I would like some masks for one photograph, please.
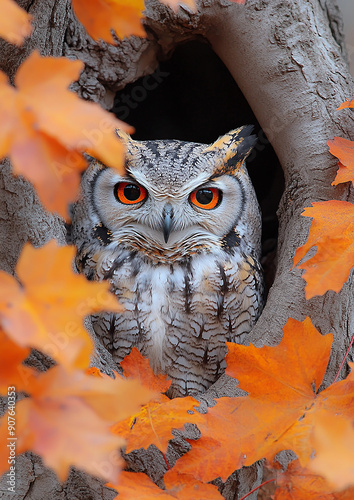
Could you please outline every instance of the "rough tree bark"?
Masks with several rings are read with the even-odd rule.
[[[336,171],[336,161],[328,152],[326,141],[336,135],[354,139],[354,121],[352,113],[336,112],[338,104],[354,95],[354,85],[347,66],[339,11],[335,0],[248,0],[245,7],[223,0],[201,0],[196,15],[181,7],[177,15],[155,0],[146,1],[147,39],[126,39],[113,46],[93,42],[73,15],[69,0],[21,0],[20,4],[34,16],[35,32],[21,49],[0,41],[0,67],[12,77],[20,64],[35,47],[44,55],[64,56],[82,59],[87,65],[74,89],[83,97],[99,102],[109,110],[112,106],[115,92],[140,77],[154,72],[160,58],[168,56],[177,44],[196,38],[204,38],[224,62],[244,94],[279,158],[285,177],[285,190],[278,210],[279,234],[276,275],[263,314],[248,338],[257,345],[274,344],[281,339],[283,327],[289,316],[302,321],[307,314],[321,333],[334,332],[334,341],[330,363],[326,374],[325,385],[332,382],[353,331],[354,321],[353,276],[338,294],[331,292],[306,302],[304,294],[304,283],[298,270],[291,270],[295,248],[306,241],[310,221],[300,216],[302,209],[314,201],[336,199],[353,201],[353,194],[349,185],[330,187]],[[27,181],[12,177],[8,163],[4,163],[0,179],[0,268],[13,273],[18,256],[24,243],[29,241],[38,246],[52,238],[64,241],[64,226],[59,218],[43,210],[34,191]],[[19,458],[17,492],[11,499],[111,499],[116,495],[99,481],[74,470],[65,485],[60,485],[52,472],[44,468],[38,457],[28,454]],[[221,489],[227,499],[239,498],[261,480],[261,466],[257,465],[233,474]],[[145,453],[134,452],[127,460],[132,469],[145,471],[160,485],[166,464],[152,447]],[[214,397],[236,395],[235,384],[224,375],[208,392],[200,397],[204,405],[212,405]],[[188,446],[179,433],[168,452],[171,464]],[[108,373],[114,365],[108,354],[101,349],[95,358],[95,364]],[[33,354],[30,362],[42,369],[47,367],[45,359],[38,354]],[[0,498],[7,498],[5,491],[0,491]]]

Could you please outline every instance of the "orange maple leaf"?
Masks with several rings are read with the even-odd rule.
[[[330,148],[331,154],[338,158],[344,166],[350,166],[354,161],[354,142],[344,138],[338,137],[334,137],[334,140],[328,140],[327,143]]]
[[[191,450],[177,461],[175,467],[178,471],[192,474],[199,480],[210,481],[220,476],[224,480],[236,469],[244,465],[249,465],[264,457],[270,460],[282,449],[292,449],[304,463],[308,459],[313,451],[309,438],[313,426],[312,417],[318,408],[345,414],[350,405],[354,403],[354,389],[348,389],[351,383],[349,379],[345,381],[347,393],[345,402],[340,393],[345,390],[339,386],[339,382],[317,395],[317,391],[320,385],[327,366],[333,336],[329,334],[322,336],[313,326],[308,317],[302,323],[290,318],[283,329],[284,337],[278,346],[257,348],[253,345],[244,346],[227,342],[228,349],[226,373],[238,379],[240,388],[248,392],[249,396],[237,398],[220,398],[197,425],[202,435],[200,439],[193,443]]]
[[[354,183],[354,162],[348,167],[344,165],[339,161],[338,164],[338,169],[335,180],[332,183],[332,185],[337,185],[341,183],[350,182]]]
[[[310,462],[308,466],[312,471],[324,477],[329,483],[333,485],[335,490],[341,490],[350,486],[354,486],[354,408],[351,420],[334,414],[332,415],[325,412],[318,412],[315,417],[315,423],[313,431],[312,440],[316,455]]]
[[[35,396],[41,395],[44,391],[49,394],[49,388],[51,395],[60,398],[74,396],[79,398],[94,410],[96,414],[103,419],[112,423],[118,420],[125,419],[133,413],[138,411],[141,406],[155,396],[154,392],[146,388],[136,379],[127,380],[117,374],[115,380],[102,372],[99,377],[86,374],[85,372],[78,370],[67,372],[61,367],[56,367],[51,369],[43,376],[31,381],[31,386],[26,389],[26,392]]]
[[[166,490],[160,489],[146,474],[123,471],[120,476],[119,483],[116,485],[108,484],[120,492],[116,499],[123,500],[153,500],[157,499],[166,500],[171,500],[175,499],[182,500],[223,500],[216,486],[199,482],[193,476],[179,474],[172,469],[166,473],[164,479]]]
[[[307,283],[305,288],[306,298],[309,299],[316,295],[322,295],[328,290],[339,291],[348,278],[350,271],[354,264],[354,205],[348,202],[333,200],[329,201],[312,203],[312,207],[306,207],[301,215],[313,218],[307,242],[296,250],[294,258],[294,266],[305,270],[303,277]],[[315,255],[299,265],[300,261],[314,245],[317,249]]]
[[[25,391],[31,396],[16,404],[16,441],[15,446],[17,455],[29,449],[41,455],[46,465],[54,469],[61,480],[65,480],[70,466],[74,465],[92,474],[111,481],[116,481],[121,461],[115,450],[124,445],[124,441],[112,434],[110,428],[114,420],[127,416],[131,411],[135,411],[152,396],[152,392],[143,387],[135,380],[112,379],[107,376],[97,377],[86,375],[79,370],[67,372],[59,365],[45,372],[33,376],[30,385]],[[5,441],[8,437],[7,414],[1,420],[0,437]],[[3,472],[7,467],[8,453],[6,449],[0,455],[0,468]]]
[[[0,327],[0,392],[3,394],[7,394],[9,386],[15,386],[17,391],[25,390],[28,386],[27,381],[32,374],[32,369],[21,364],[29,354],[30,350],[28,347],[23,347],[12,341]]]
[[[176,12],[177,12],[180,6],[184,6],[188,8],[193,12],[196,12],[197,8],[195,0],[160,0],[160,2],[170,7]]]
[[[110,483],[106,485],[119,491],[119,495],[113,500],[131,500],[135,499],[144,500],[172,500],[176,497],[172,496],[167,492],[158,487],[145,473],[121,471],[118,484],[112,484]]]
[[[58,366],[39,376],[37,386],[34,391],[32,384],[32,397],[26,398],[16,403],[16,440],[13,447],[17,455],[29,450],[41,455],[46,465],[54,469],[62,481],[66,479],[70,466],[74,465],[83,469],[92,474],[101,476],[108,480],[114,480],[119,470],[117,463],[113,464],[110,469],[100,469],[100,465],[105,462],[110,463],[109,457],[116,449],[124,444],[123,439],[113,437],[110,431],[110,422],[99,417],[82,399],[70,394],[56,395],[49,380],[62,375],[62,368]],[[0,422],[0,438],[4,443],[9,436],[7,426],[8,416],[6,413]],[[8,467],[6,453],[0,452],[0,470],[2,474]],[[101,472],[106,470],[106,475]]]
[[[202,419],[202,415],[195,411],[195,406],[199,406],[199,402],[191,396],[170,400],[167,396],[161,395],[158,399],[154,400],[143,406],[139,412],[123,421],[117,423],[113,426],[112,431],[125,439],[127,444],[126,451],[128,453],[135,449],[143,448],[147,449],[153,443],[162,453],[166,453],[169,440],[174,438],[171,430],[183,428],[186,423],[199,423]]]
[[[103,310],[120,311],[121,309],[115,297],[109,293],[109,284],[105,282],[88,282],[84,276],[73,273],[72,262],[75,252],[74,247],[59,247],[52,241],[40,249],[36,249],[27,244],[21,254],[16,269],[21,285],[15,279],[4,271],[0,271],[0,320],[4,329],[11,338],[21,346],[28,346],[37,348],[68,367],[88,367],[92,347],[92,342],[83,326],[83,319],[87,314]]]
[[[161,392],[166,392],[171,384],[171,380],[168,380],[166,375],[162,374],[155,374],[151,368],[150,363],[148,358],[144,358],[136,347],[133,347],[132,351],[123,360],[120,364],[123,369],[123,375],[127,378],[139,379],[144,386],[154,391]]]
[[[341,492],[333,492],[333,486],[327,482],[324,478],[316,474],[301,466],[297,459],[289,464],[287,470],[283,473],[277,473],[277,483],[278,487],[275,492],[274,500],[348,500],[354,499],[354,487]]]
[[[30,35],[32,31],[31,20],[31,16],[26,11],[21,8],[12,0],[0,0],[0,9],[1,13],[0,20],[0,36],[12,44],[22,45],[24,38]]]
[[[354,142],[340,137],[335,137],[334,140],[327,141],[331,154],[339,159],[339,168],[335,179],[332,183],[332,185],[337,185],[344,182],[352,182],[354,185]]]
[[[74,93],[66,88],[78,78],[83,66],[82,61],[73,61],[66,58],[42,57],[35,50],[19,68],[15,78],[16,89],[10,85],[5,74],[0,71],[0,158],[9,155],[15,173],[23,175],[33,183],[43,204],[50,210],[55,210],[63,216],[67,215],[67,204],[77,196],[80,179],[80,172],[87,165],[80,152],[86,151],[112,167],[123,170],[123,146],[115,132],[115,128],[133,129],[102,109],[98,104],[83,101]]]
[[[139,412],[122,421],[115,424],[112,429],[114,433],[119,435],[125,439],[127,443],[126,453],[142,447],[147,449],[152,443],[165,454],[169,440],[174,438],[172,433],[172,429],[182,429],[185,423],[197,423],[203,417],[199,413],[195,411],[195,406],[199,406],[199,402],[192,397],[178,398],[172,400],[161,393],[158,397],[142,407]],[[132,351],[121,363],[125,376],[140,380],[143,385],[153,391],[166,391],[170,385],[171,381],[167,380],[165,375],[160,374],[155,375],[151,367],[148,359],[144,358],[135,347]]]
[[[341,104],[337,109],[338,110],[339,110],[347,108],[354,108],[354,97],[352,100],[348,100]]]
[[[193,476],[185,474],[181,474],[173,468],[164,475],[164,482],[168,492],[180,500],[197,500],[201,499],[206,500],[221,500],[224,498],[219,492],[217,486],[210,484],[206,484],[197,480]]]
[[[116,43],[110,30],[114,30],[118,37],[122,38],[134,35],[141,37],[147,36],[141,24],[142,14],[144,7],[144,0],[72,0],[72,6],[77,17],[84,26],[87,32],[93,39],[98,40],[100,39],[109,43]]]

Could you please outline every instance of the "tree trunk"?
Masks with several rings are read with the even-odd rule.
[[[307,240],[309,220],[300,216],[302,209],[314,201],[336,199],[352,201],[352,191],[348,184],[332,187],[337,161],[329,154],[326,141],[336,135],[354,139],[354,114],[336,111],[338,104],[354,95],[354,85],[347,66],[339,11],[334,0],[250,0],[243,6],[224,0],[199,2],[198,13],[193,14],[183,7],[176,14],[156,0],[146,1],[147,39],[132,38],[117,42],[116,46],[95,43],[76,20],[68,0],[26,0],[19,3],[33,15],[36,30],[21,49],[0,41],[0,66],[12,79],[18,67],[35,47],[44,55],[63,56],[82,59],[87,64],[74,88],[84,98],[99,102],[107,109],[112,109],[115,92],[141,77],[152,73],[161,59],[168,57],[179,43],[198,38],[207,41],[226,66],[242,91],[277,155],[285,175],[285,187],[278,211],[279,229],[275,278],[270,290],[264,311],[248,339],[257,345],[279,343],[283,328],[289,316],[302,321],[307,314],[321,333],[334,332],[334,341],[331,358],[325,379],[326,386],[332,382],[353,332],[353,280],[352,275],[340,293],[328,292],[322,297],[305,300],[304,283],[299,270],[292,270],[292,258],[297,247]],[[29,241],[38,246],[53,238],[64,241],[64,224],[58,217],[43,210],[34,191],[28,182],[20,178],[13,178],[6,161],[1,173],[0,216],[0,267],[13,274],[18,256],[24,243]],[[27,453],[17,463],[19,481],[14,499],[112,499],[116,494],[97,480],[74,470],[65,485],[60,485],[52,472],[44,468],[39,458]],[[261,481],[260,465],[256,465],[233,474],[221,488],[226,499],[240,498]],[[131,469],[146,472],[160,486],[166,465],[158,451],[151,446],[145,453],[132,452],[127,459]],[[232,396],[237,393],[234,382],[223,375],[207,393],[199,397],[204,405],[213,405],[213,397]],[[180,432],[168,450],[168,458],[171,465],[188,447]],[[108,353],[101,348],[94,361],[97,366],[108,373],[114,365]],[[47,364],[39,355],[33,354],[30,362],[45,369]],[[190,429],[182,435],[195,436],[194,430]],[[5,493],[0,489],[0,498],[7,498]]]

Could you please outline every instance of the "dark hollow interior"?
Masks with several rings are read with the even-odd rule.
[[[154,74],[142,78],[127,86],[116,94],[114,105],[111,111],[119,118],[134,126],[136,130],[133,138],[138,140],[161,139],[175,139],[210,144],[221,135],[242,125],[252,124],[258,137],[258,143],[246,164],[257,194],[263,216],[263,254],[262,263],[265,271],[268,288],[273,281],[275,265],[274,265],[278,228],[276,212],[284,187],[284,181],[281,167],[273,149],[263,132],[247,101],[224,64],[206,43],[193,41],[177,46],[171,57],[165,61],[161,61]]]

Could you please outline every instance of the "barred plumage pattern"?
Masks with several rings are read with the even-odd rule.
[[[224,136],[209,146],[178,141],[134,141],[124,133],[118,132],[127,145],[126,174],[125,178],[96,161],[92,163],[82,180],[82,196],[72,211],[72,237],[78,249],[76,261],[77,269],[92,280],[108,279],[118,300],[126,308],[122,314],[103,313],[92,316],[91,321],[96,334],[118,363],[136,346],[144,356],[148,356],[155,372],[164,372],[173,380],[168,394],[173,397],[205,391],[225,370],[226,341],[243,343],[261,311],[263,303],[263,279],[259,263],[261,226],[259,208],[244,162],[255,142],[249,127],[242,127]],[[133,206],[126,206],[113,197],[114,186],[124,181],[144,186],[148,194],[146,200]],[[221,200],[212,211],[194,207],[190,200],[190,193],[201,187],[218,189]],[[172,214],[171,232],[166,243],[163,234],[164,214],[168,203]]]

